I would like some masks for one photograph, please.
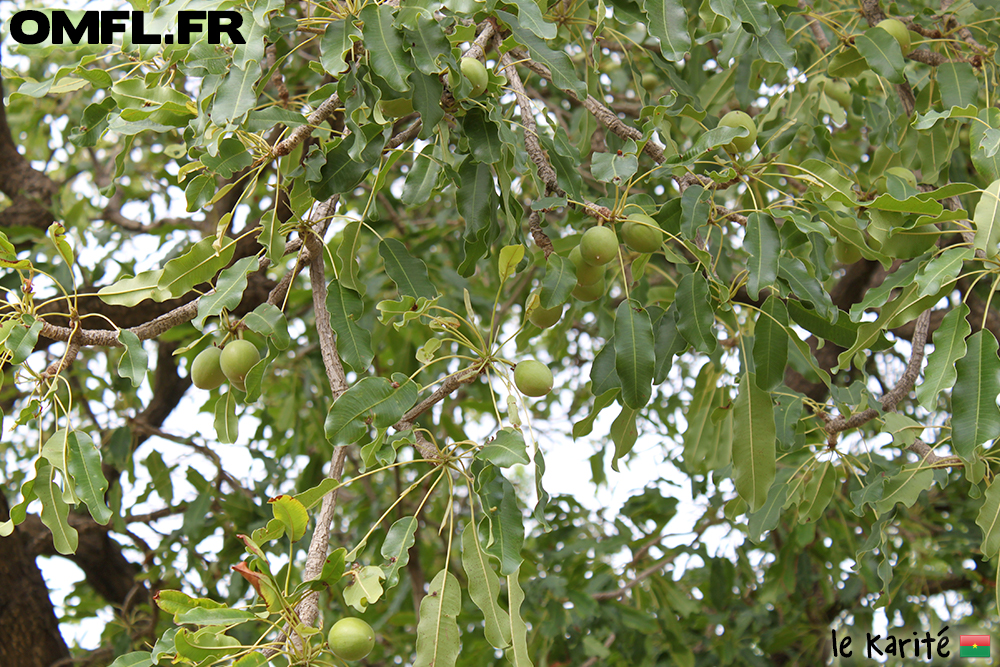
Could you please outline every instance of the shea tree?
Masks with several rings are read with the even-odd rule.
[[[113,45],[64,40],[19,45],[6,35],[0,115],[0,355],[3,359],[0,520],[0,665],[60,665],[421,665],[818,665],[834,659],[831,631],[860,638],[887,619],[902,636],[988,634],[994,629],[1000,506],[993,442],[999,436],[1000,112],[996,109],[998,24],[993,1],[881,3],[877,0],[561,2],[161,1],[120,6],[142,14],[144,34],[173,35],[180,10],[239,12],[241,39],[141,40],[126,32]],[[71,11],[50,24],[90,20]]]

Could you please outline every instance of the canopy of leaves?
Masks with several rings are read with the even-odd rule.
[[[880,618],[920,634],[992,617],[1000,545],[1000,485],[993,484],[993,442],[1000,434],[1000,317],[993,294],[1000,278],[1000,113],[997,102],[1000,29],[993,0],[880,3],[876,0],[518,0],[132,1],[150,35],[175,31],[179,10],[238,11],[241,39],[211,43],[205,30],[188,43],[6,43],[0,135],[0,254],[3,440],[0,583],[15,594],[0,611],[1,664],[47,665],[70,656],[55,627],[115,610],[94,651],[73,650],[92,665],[336,665],[323,632],[344,615],[363,616],[378,635],[368,665],[818,665],[831,658],[830,629],[865,635]],[[625,219],[641,213],[664,240],[652,254],[621,245],[602,269],[570,255],[585,231],[600,224],[621,235]],[[241,337],[260,355],[215,389],[196,389],[188,376],[197,354]],[[58,554],[77,563],[85,574],[59,612],[50,607],[33,559]],[[593,474],[573,495],[549,496],[545,473],[568,466],[551,452],[571,434]],[[596,491],[628,482],[629,465],[652,455],[651,483],[613,511],[593,512]],[[513,385],[513,366],[539,358],[555,373],[555,389],[544,398],[524,398]],[[878,24],[889,12],[911,30],[910,52]],[[528,321],[534,308],[563,309],[559,322],[544,330]],[[719,124],[734,109],[749,113],[754,128]],[[486,64],[484,84],[462,57]]]

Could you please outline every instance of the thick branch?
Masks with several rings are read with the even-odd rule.
[[[894,411],[897,405],[911,390],[919,374],[924,356],[925,347],[930,319],[931,310],[926,310],[918,317],[911,345],[911,357],[903,374],[893,389],[880,399],[881,411],[889,412]],[[825,429],[830,435],[858,427],[878,416],[880,410],[873,408],[869,408],[861,412],[847,417],[839,416],[826,424]]]
[[[320,105],[308,118],[308,123],[294,129],[288,137],[277,144],[272,150],[272,156],[277,157],[282,157],[289,154],[310,135],[323,122],[332,115],[341,104],[340,96],[335,93]]]

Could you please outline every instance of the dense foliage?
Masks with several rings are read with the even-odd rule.
[[[238,9],[245,43],[75,45],[6,45],[0,130],[3,465],[0,523],[0,664],[48,666],[70,657],[57,623],[109,617],[96,650],[71,651],[91,665],[335,665],[329,631],[342,617],[362,617],[374,630],[352,620],[332,635],[339,655],[374,665],[817,665],[833,659],[832,630],[862,637],[884,619],[902,635],[950,630],[992,629],[1000,538],[1000,485],[992,484],[1000,422],[1000,318],[993,295],[1000,277],[999,26],[994,1],[762,0],[421,1],[133,0],[151,34],[170,32],[179,10]],[[613,511],[588,510],[596,490],[627,478],[637,442],[656,454],[655,482]],[[548,495],[545,472],[567,467],[552,450],[570,432],[593,475],[572,495]],[[57,553],[84,571],[63,609],[52,610],[34,559]]]

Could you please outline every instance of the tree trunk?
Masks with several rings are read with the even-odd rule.
[[[69,657],[69,651],[59,631],[58,622],[42,575],[24,542],[22,531],[15,529],[12,535],[0,538],[0,664],[4,667],[49,667],[56,661]],[[9,519],[9,504],[4,494],[0,491],[0,522]]]

